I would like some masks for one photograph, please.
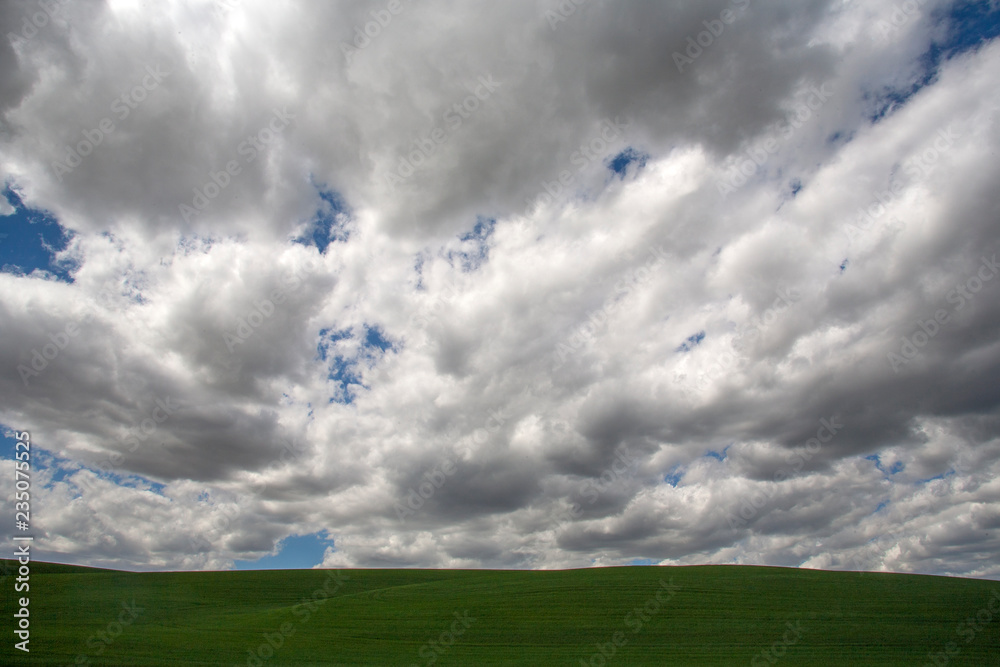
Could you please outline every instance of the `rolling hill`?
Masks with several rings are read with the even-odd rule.
[[[281,665],[632,665],[1000,665],[1000,582],[901,574],[833,572],[769,567],[725,566],[602,568],[565,571],[412,570],[314,570],[136,573],[32,562],[30,579],[31,655],[14,649],[9,630],[0,653],[4,665],[215,665],[259,667]],[[13,578],[4,578],[5,616],[15,607]]]

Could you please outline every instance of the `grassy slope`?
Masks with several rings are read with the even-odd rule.
[[[280,633],[281,626],[294,630],[264,665],[426,665],[432,653],[426,642],[439,638],[466,609],[475,620],[447,651],[437,654],[436,665],[572,665],[589,664],[598,643],[605,644],[620,630],[627,641],[607,663],[611,665],[747,664],[763,649],[788,636],[786,622],[801,622],[802,636],[779,662],[788,665],[925,665],[929,651],[940,652],[953,640],[962,650],[948,665],[1000,665],[1000,613],[969,643],[955,632],[960,622],[985,608],[1000,582],[908,575],[839,573],[793,569],[731,566],[610,568],[552,572],[508,571],[344,570],[341,587],[323,570],[194,573],[129,573],[33,563],[31,577],[32,649],[29,662],[13,647],[9,627],[14,595],[12,577],[3,580],[5,628],[0,664],[69,665],[85,654],[93,665],[248,665],[248,649],[264,643],[263,633]],[[680,586],[675,596],[644,623],[626,614],[654,598],[661,579]],[[132,599],[144,611],[108,646],[97,638],[98,631],[118,632],[114,622]],[[321,605],[295,607],[328,581],[334,595]]]

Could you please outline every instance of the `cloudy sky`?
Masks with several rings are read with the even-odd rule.
[[[13,534],[14,432],[31,433],[32,529],[39,560],[140,570],[314,567],[566,568],[596,565],[730,563],[915,572],[1000,578],[1000,162],[1000,7],[995,1],[707,0],[622,1],[296,0],[9,0],[0,5],[0,419],[5,532]]]

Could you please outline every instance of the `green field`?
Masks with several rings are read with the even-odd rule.
[[[129,573],[32,562],[30,578],[31,655],[15,650],[11,626],[15,598],[13,576],[3,580],[7,629],[0,656],[2,665],[454,665],[926,665],[934,653],[940,665],[1000,665],[1000,582],[912,575],[843,573],[783,568],[728,566],[603,568],[566,571],[312,570],[174,573]]]

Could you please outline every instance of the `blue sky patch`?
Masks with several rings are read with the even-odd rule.
[[[944,58],[949,59],[966,52],[977,49],[987,42],[1000,36],[1000,5],[979,0],[960,0],[951,7],[945,18],[949,22],[948,35],[939,47]]]
[[[45,478],[42,488],[51,489],[55,484],[63,482],[73,485],[66,479],[82,469],[87,469],[98,477],[121,487],[151,491],[159,495],[164,496],[165,485],[133,473],[125,474],[106,472],[58,456],[42,448],[37,441],[30,439],[30,469],[32,474],[33,484],[39,484]],[[15,450],[16,440],[14,436],[14,430],[0,423],[0,456],[6,460],[14,460],[16,451],[25,451],[25,449]],[[77,488],[75,496],[80,497],[81,493]]]
[[[330,397],[329,402],[352,404],[357,387],[364,387],[361,376],[362,364],[369,368],[373,367],[384,354],[399,348],[387,337],[380,327],[364,323],[362,333],[356,337],[352,329],[334,330],[326,327],[320,331],[317,352],[319,360],[328,363],[328,379],[339,385],[339,395]],[[348,341],[347,345],[339,344],[343,341]]]
[[[0,424],[0,452],[2,452],[2,458],[6,460],[13,460],[15,457],[15,446],[17,442],[15,435],[15,430],[3,424]]]
[[[1000,5],[974,0],[960,1],[945,9],[935,11],[931,19],[934,24],[941,27],[944,36],[933,41],[927,51],[920,56],[917,63],[918,69],[907,84],[896,88],[884,87],[880,92],[868,92],[862,97],[871,103],[873,110],[870,116],[871,122],[876,123],[899,109],[917,92],[936,81],[942,63],[964,53],[977,49],[982,45],[1000,35]]]
[[[719,452],[712,450],[708,450],[703,456],[709,458],[714,458],[720,461],[724,461],[726,459],[728,450],[732,445],[731,443],[721,451],[723,452]]]
[[[317,191],[320,199],[320,204],[303,237],[298,237],[294,242],[317,247],[320,254],[324,254],[329,245],[334,242],[348,242],[350,235],[350,231],[347,226],[350,219],[350,208],[339,194],[324,186],[312,182]]]
[[[99,478],[121,487],[149,491],[161,496],[164,496],[165,484],[151,481],[145,477],[133,473],[123,474],[115,472],[104,472],[97,467],[81,466],[93,473]],[[73,474],[81,469],[68,460],[52,457],[58,468],[53,472],[52,483],[62,481],[65,477]],[[83,495],[78,492],[77,497]]]
[[[416,256],[414,265],[414,269],[417,275],[417,281],[416,288],[419,292],[425,290],[423,283],[423,269],[425,262],[425,256],[421,253]]]
[[[326,549],[334,544],[333,540],[328,537],[322,537],[320,532],[307,535],[287,537],[280,542],[278,547],[279,551],[276,555],[268,555],[254,561],[242,560],[235,561],[235,570],[309,569],[321,563]]]
[[[607,161],[607,165],[610,170],[624,180],[630,165],[636,164],[636,172],[644,167],[649,158],[649,154],[635,149],[632,147],[628,147],[614,157]]]
[[[918,485],[945,479],[945,478],[956,474],[954,470],[949,470],[948,472],[941,474],[928,478],[917,480],[913,483]]]
[[[15,449],[18,441],[15,437],[16,430],[0,423],[0,453],[4,460],[16,460],[16,454],[27,451],[29,455],[28,459],[30,466],[29,472],[32,479],[32,484],[38,484],[41,477],[52,476],[49,480],[45,482],[44,487],[51,488],[52,484],[63,481],[67,475],[72,474],[78,467],[70,465],[64,467],[59,465],[59,460],[40,447],[40,444],[29,435],[28,442],[30,446],[29,449]],[[69,464],[68,460],[63,462]]]
[[[845,145],[853,140],[855,133],[852,131],[848,132],[836,131],[828,137],[827,142],[832,145],[835,145],[839,143]]]
[[[897,474],[905,469],[905,465],[902,461],[897,461],[888,468],[884,467],[879,454],[872,454],[863,458],[874,462],[877,469],[883,473],[884,479],[888,479],[892,476]]]
[[[338,341],[351,338],[351,329],[335,330],[328,328],[320,329],[320,341],[317,346],[317,352],[321,361],[327,361],[330,348]]]
[[[364,347],[368,349],[379,349],[382,353],[395,348],[393,345],[385,336],[379,327],[374,327],[365,325],[365,330]]]
[[[685,353],[690,351],[697,346],[706,338],[706,331],[701,331],[687,338],[685,342],[680,345],[674,352]]]
[[[459,240],[463,243],[463,250],[457,251],[449,251],[447,255],[448,261],[453,265],[456,258],[460,260],[462,272],[468,273],[476,270],[489,259],[489,240],[495,229],[496,220],[485,218],[480,216],[472,230],[459,236]]]
[[[351,329],[335,331],[323,328],[320,332],[320,340],[317,346],[317,350],[320,360],[329,363],[328,379],[332,380],[340,386],[340,396],[330,397],[330,402],[338,402],[346,404],[353,402],[353,393],[350,385],[360,385],[361,381],[360,376],[356,374],[356,361],[342,355],[331,352],[331,349],[336,347],[336,342],[351,338]]]
[[[1,193],[15,210],[12,214],[0,217],[0,271],[20,275],[29,275],[35,270],[63,282],[74,283],[72,273],[80,267],[76,261],[56,261],[56,254],[66,249],[73,237],[73,232],[62,227],[50,212],[26,207],[20,194],[9,182]]]

